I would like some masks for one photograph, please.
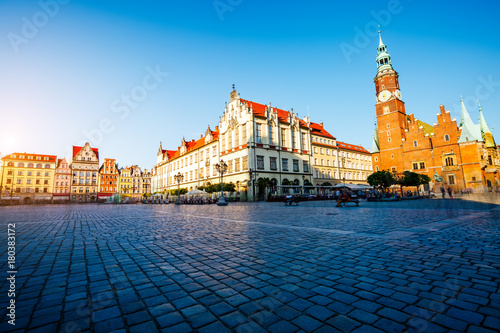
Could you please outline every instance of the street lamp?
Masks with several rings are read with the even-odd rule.
[[[220,175],[221,179],[221,193],[219,199],[217,203],[218,206],[226,206],[228,203],[223,196],[223,177],[224,173],[226,173],[228,166],[221,158],[220,162],[215,165],[215,167],[217,171]]]
[[[179,172],[178,173],[177,175],[174,175],[174,178],[178,185],[178,198],[176,204],[181,204],[180,199],[180,183],[183,181],[184,175]]]
[[[303,183],[303,194],[305,194],[305,175],[302,175]]]
[[[254,172],[250,167],[249,172],[250,176],[250,180],[252,183],[252,201],[255,201],[255,182],[257,178],[258,174],[255,170]]]

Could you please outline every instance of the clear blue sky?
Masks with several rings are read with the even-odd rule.
[[[476,121],[478,114],[475,99],[480,98],[485,117],[496,138],[500,142],[500,19],[500,3],[496,1],[261,1],[254,0],[178,1],[127,1],[61,0],[21,1],[0,1],[0,151],[2,156],[16,151],[41,153],[69,157],[69,147],[85,141],[96,143],[102,157],[115,158],[121,166],[136,164],[149,168],[154,165],[159,142],[167,149],[176,149],[182,139],[199,138],[209,124],[213,129],[223,111],[233,83],[243,98],[297,112],[301,118],[309,113],[314,122],[323,121],[327,130],[339,140],[371,148],[375,114],[375,90],[373,81],[376,71],[377,25],[381,27],[383,39],[392,56],[392,64],[399,73],[401,89],[408,113],[414,113],[417,118],[432,124],[442,103],[458,121],[460,117],[459,100],[463,94],[472,118]]]

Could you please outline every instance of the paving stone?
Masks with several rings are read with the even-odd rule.
[[[153,333],[155,332],[159,332],[158,328],[156,326],[153,321],[149,321],[136,325],[130,327],[129,330],[130,333],[142,333],[149,332]]]
[[[269,332],[278,333],[283,333],[294,332],[298,330],[298,327],[286,321],[282,320],[277,323],[274,324],[267,328]]]

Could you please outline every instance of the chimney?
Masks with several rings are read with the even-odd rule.
[[[320,125],[323,129],[323,122],[320,122]]]
[[[219,129],[219,127],[217,126],[215,126],[215,131],[218,131]]]

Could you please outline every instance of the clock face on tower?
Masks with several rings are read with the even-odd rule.
[[[394,95],[397,99],[402,100],[402,96],[400,90],[398,89],[394,91]]]
[[[391,93],[387,90],[384,90],[380,92],[378,96],[379,101],[384,102],[385,102],[391,97]]]

